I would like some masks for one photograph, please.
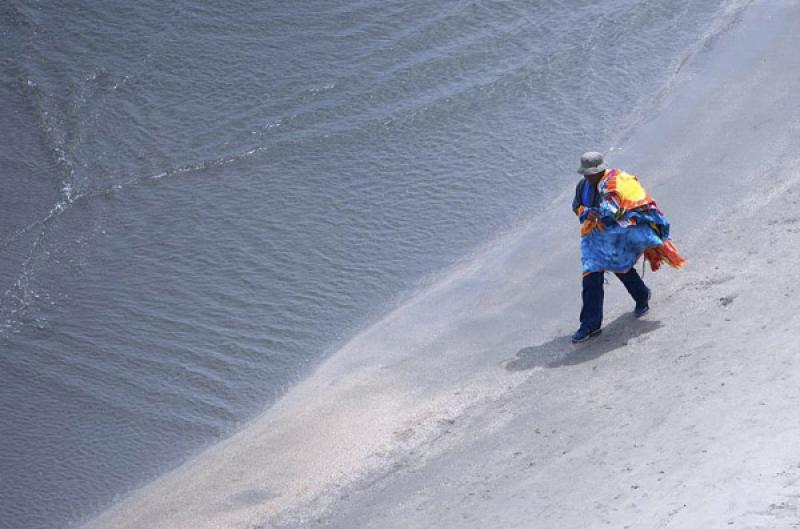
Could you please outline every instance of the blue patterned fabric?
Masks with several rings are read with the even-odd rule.
[[[626,212],[619,221],[615,220],[609,211],[601,209],[603,229],[598,227],[581,239],[581,257],[583,274],[601,271],[626,272],[634,266],[639,257],[646,249],[662,245],[669,237],[669,221],[655,208],[646,211],[638,210]]]

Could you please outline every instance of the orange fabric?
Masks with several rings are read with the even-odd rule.
[[[678,269],[682,268],[688,261],[678,253],[677,249],[671,241],[664,241],[663,245],[645,250],[644,257],[650,264],[652,271],[657,271],[664,262],[673,268]]]
[[[596,228],[602,231],[606,228],[598,219],[591,220],[593,219],[586,219],[581,226],[581,235],[582,237],[587,235],[593,231]]]

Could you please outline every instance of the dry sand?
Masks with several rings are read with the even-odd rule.
[[[610,161],[638,175],[673,222],[673,238],[691,263],[685,270],[648,273],[645,278],[654,292],[651,314],[639,321],[631,317],[632,303],[615,278],[607,288],[605,333],[590,343],[574,347],[567,338],[577,325],[580,279],[577,224],[568,209],[574,180],[565,181],[565,196],[531,223],[486,247],[349,343],[263,416],[226,441],[146,487],[87,525],[93,529],[248,529],[277,527],[398,528],[712,528],[717,527],[800,528],[800,271],[800,7],[795,1],[759,1],[682,68],[656,114],[613,150]]]

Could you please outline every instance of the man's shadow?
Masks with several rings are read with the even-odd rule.
[[[659,321],[643,319],[637,319],[630,314],[623,314],[604,327],[601,335],[591,339],[586,343],[572,344],[570,336],[561,336],[542,344],[523,348],[517,352],[516,358],[505,363],[506,369],[510,371],[520,371],[538,367],[555,368],[564,366],[575,365],[595,359],[609,352],[627,345],[628,341],[639,336],[653,331],[663,326]]]

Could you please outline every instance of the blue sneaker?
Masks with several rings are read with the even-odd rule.
[[[651,297],[651,291],[649,288],[646,302],[643,304],[639,304],[637,303],[633,313],[636,318],[640,318],[649,312],[650,308],[649,307],[649,301]]]
[[[593,337],[598,336],[603,331],[599,328],[593,330],[589,330],[581,327],[574,333],[571,339],[572,343],[579,343],[584,342],[588,340]]]

